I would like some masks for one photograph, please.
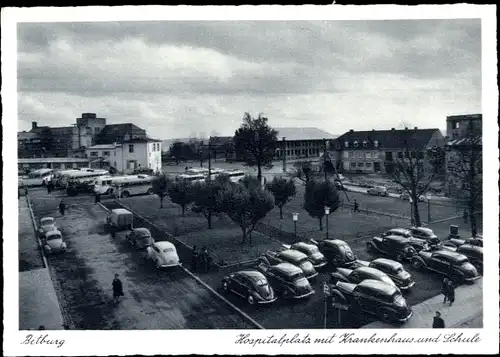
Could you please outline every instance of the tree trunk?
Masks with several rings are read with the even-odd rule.
[[[257,168],[258,172],[257,173],[257,177],[260,185],[262,181],[262,174],[261,163],[259,162],[257,164]]]
[[[163,198],[164,200],[163,196],[160,196],[160,208],[163,208]]]
[[[280,219],[283,219],[283,212],[282,208],[284,207],[280,206],[279,205],[280,213]]]
[[[418,205],[418,200],[415,199],[412,204],[413,204],[414,222],[414,223],[416,227],[420,227],[421,225],[421,220]]]
[[[319,219],[319,224],[320,230],[321,232],[323,230],[323,226],[322,217],[317,218]]]
[[[247,232],[245,227],[241,227],[242,233],[242,244],[246,244],[246,240]]]
[[[185,205],[181,205],[182,211],[182,217],[186,216],[185,215]]]
[[[208,228],[211,229],[212,229],[212,212],[208,212],[207,218],[208,224]]]

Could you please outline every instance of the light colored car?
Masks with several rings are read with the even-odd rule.
[[[410,197],[409,193],[408,192],[404,192],[398,197],[402,200],[409,201]],[[424,195],[420,195],[418,198],[418,201],[421,202],[426,202],[426,197]]]
[[[43,247],[46,254],[50,254],[61,253],[65,252],[67,248],[66,244],[63,239],[62,234],[59,230],[55,229],[46,233],[43,239]]]
[[[367,194],[371,195],[380,196],[388,196],[388,192],[386,187],[380,186],[377,186],[370,188],[367,190]]]
[[[155,242],[147,248],[147,254],[148,258],[152,260],[155,264],[157,268],[165,268],[174,267],[182,265],[179,258],[175,247],[172,243],[165,241],[158,241],[160,242]]]
[[[39,225],[38,232],[41,237],[44,237],[47,232],[51,231],[56,229],[55,223],[55,219],[52,217],[44,217],[40,219],[40,223]]]

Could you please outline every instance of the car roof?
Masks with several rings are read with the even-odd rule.
[[[175,248],[174,244],[170,243],[172,242],[164,241],[158,241],[160,242],[155,242],[155,245],[159,248],[163,249],[168,248]]]
[[[292,247],[299,247],[307,249],[312,249],[310,248],[316,247],[312,244],[309,244],[305,242],[297,242],[292,245]]]
[[[49,219],[52,220],[56,220],[52,217],[44,217],[40,219],[40,221],[49,220]]]
[[[133,231],[136,232],[141,233],[145,233],[149,235],[151,235],[150,231],[146,228],[141,227],[139,228],[134,228]]]
[[[386,274],[374,268],[362,266],[354,270],[369,275],[379,277],[385,276]]]
[[[285,256],[293,260],[299,260],[306,259],[307,257],[305,254],[299,251],[291,249],[289,249],[279,252],[280,256]]]
[[[300,268],[292,264],[288,263],[281,263],[274,266],[272,267],[275,269],[288,275],[296,274],[297,273],[301,273],[302,271]]]
[[[113,209],[111,212],[118,214],[131,214],[131,212],[125,209],[121,208],[116,208],[118,209]]]
[[[423,227],[414,227],[414,229],[420,231],[424,233],[430,234],[434,234],[433,230],[429,228]]]
[[[392,228],[394,229],[389,229],[388,232],[394,232],[407,233],[411,233],[409,229],[405,228]]]
[[[55,229],[57,230],[53,230],[46,233],[45,236],[47,237],[55,235],[61,235],[62,237],[62,233],[59,230]]]
[[[339,246],[349,246],[345,241],[336,239],[330,240],[324,240],[324,242],[326,242],[332,245]]]
[[[389,239],[401,242],[402,243],[410,243],[410,241],[406,237],[395,235],[390,235],[383,238],[388,239]]]
[[[235,274],[244,276],[255,282],[257,281],[266,280],[267,280],[264,275],[260,272],[255,270],[242,270],[244,271],[239,271],[235,273]]]
[[[463,244],[457,248],[457,252],[461,250],[471,251],[475,251],[479,253],[483,254],[483,247],[467,244]]]
[[[402,264],[393,260],[388,259],[384,258],[378,258],[372,261],[372,263],[374,263],[382,265],[389,266],[393,268],[397,268],[402,267]]]
[[[436,254],[448,257],[455,260],[461,260],[465,258],[467,258],[462,254],[446,249],[442,249],[435,252],[434,254]]]
[[[358,286],[379,292],[380,293],[387,295],[392,295],[397,292],[397,288],[396,287],[381,281],[377,280],[370,279],[366,279],[359,283]]]

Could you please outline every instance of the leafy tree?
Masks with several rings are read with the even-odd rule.
[[[212,215],[223,212],[223,197],[225,191],[228,190],[231,183],[227,175],[221,175],[213,180],[202,183],[195,183],[192,188],[194,204],[192,208],[192,212],[201,213],[206,217],[208,224],[208,228],[212,230]]]
[[[293,177],[298,179],[304,183],[306,183],[312,179],[313,179],[312,161],[302,161],[294,163],[294,166],[295,170],[293,176]]]
[[[319,226],[321,231],[323,229],[322,220],[325,213],[325,206],[330,207],[330,213],[334,212],[338,209],[340,201],[339,195],[334,184],[330,181],[320,181],[312,180],[307,183],[304,195],[304,201],[303,208],[307,211],[310,216],[319,220]]]
[[[178,163],[183,160],[191,160],[197,157],[196,149],[193,143],[186,143],[177,141],[171,144],[167,156],[175,159],[177,164]]]
[[[184,180],[177,179],[170,184],[168,188],[168,194],[172,202],[181,206],[182,210],[182,215],[184,218],[186,206],[193,202],[194,197],[193,196],[193,192],[192,185],[188,182]]]
[[[291,179],[287,179],[275,176],[272,182],[267,185],[267,189],[272,193],[274,197],[275,203],[280,209],[280,219],[283,219],[283,206],[289,202],[296,194],[296,189],[295,182]]]
[[[255,227],[255,224],[265,217],[274,207],[274,199],[271,193],[261,188],[248,188],[243,185],[231,185],[227,191],[222,195],[222,208],[229,218],[241,228],[242,232],[242,243],[245,244],[248,236],[251,244],[251,234]]]
[[[261,187],[261,182],[257,177],[250,175],[245,175],[240,181],[243,186],[249,189],[257,189]]]
[[[268,119],[260,114],[257,118],[253,118],[249,113],[245,113],[243,119],[243,123],[235,133],[233,140],[236,154],[240,158],[244,161],[247,166],[257,166],[257,179],[262,183],[262,166],[268,167],[272,167],[272,161],[275,155],[277,144],[277,131],[272,128],[268,125]]]
[[[168,192],[169,181],[167,177],[163,174],[160,175],[155,177],[152,182],[152,187],[153,191],[160,199],[160,208],[163,208],[163,198],[167,196]]]

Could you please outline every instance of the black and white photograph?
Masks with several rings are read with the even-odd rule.
[[[499,324],[498,283],[498,103],[495,7],[471,5],[399,6],[349,6],[333,7],[98,7],[2,9],[3,202],[5,350],[13,355],[241,354],[422,353],[498,353]]]

